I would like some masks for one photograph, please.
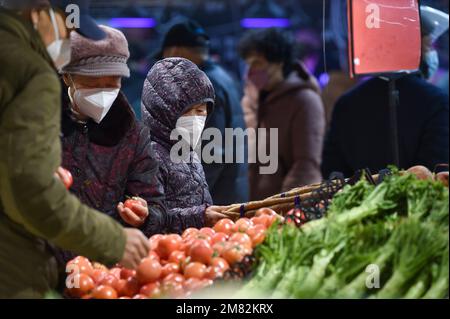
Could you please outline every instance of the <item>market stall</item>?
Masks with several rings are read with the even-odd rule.
[[[448,172],[433,174],[423,167],[415,167],[406,172],[392,169],[373,176],[364,171],[358,172],[353,179],[333,179],[322,184],[299,188],[287,193],[277,195],[260,202],[232,205],[228,211],[230,218],[219,221],[213,228],[187,229],[180,235],[156,235],[150,238],[151,250],[135,272],[118,266],[111,269],[82,257],[78,257],[68,263],[68,271],[66,296],[72,298],[126,299],[211,297],[216,298],[443,298],[448,296],[449,270],[449,218]]]

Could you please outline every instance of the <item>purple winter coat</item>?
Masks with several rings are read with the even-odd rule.
[[[207,103],[209,108],[209,115],[214,103],[214,89],[208,77],[194,64],[188,60],[180,58],[173,58],[160,61],[151,69],[144,84],[142,103],[142,114],[144,123],[150,128],[152,143],[159,166],[158,182],[164,190],[165,200],[165,205],[167,209],[166,222],[166,231],[180,233],[185,229],[191,227],[199,228],[204,226],[205,222],[204,214],[206,209],[212,202],[205,176],[201,163],[181,163],[177,164],[171,161],[170,156],[171,147],[177,142],[170,139],[170,133],[175,129],[177,120],[183,114],[196,104]],[[190,156],[195,156],[193,151]]]
[[[135,116],[125,96],[121,92],[104,119],[99,125],[90,120],[84,124],[78,122],[72,117],[67,96],[63,96],[62,129],[62,143],[63,153],[62,166],[72,173],[74,181],[70,191],[80,199],[83,203],[112,217],[126,227],[132,227],[125,223],[119,215],[116,208],[118,203],[126,201],[126,196],[139,196],[147,201],[149,209],[149,215],[144,224],[140,228],[147,237],[162,232],[165,212],[162,192],[152,182],[158,170],[158,162],[155,160],[148,129],[136,120]],[[74,255],[69,252],[57,252],[56,256],[60,262],[66,262]]]

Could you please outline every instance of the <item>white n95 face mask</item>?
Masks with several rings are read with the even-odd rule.
[[[178,119],[176,124],[176,128],[186,142],[188,142],[192,149],[196,148],[201,138],[202,133],[205,126],[206,120],[206,116],[183,116]],[[186,132],[188,133],[189,141],[187,140]]]
[[[60,39],[59,30],[56,19],[53,9],[49,9],[51,19],[55,34],[56,40],[50,44],[47,48],[47,50],[54,63],[59,72],[62,68],[70,63],[71,55],[71,49],[70,40],[66,39]]]
[[[102,121],[109,111],[111,107],[117,98],[117,97],[121,89],[115,89],[103,88],[97,89],[75,89],[73,100],[69,92],[69,97],[71,98],[71,102],[76,105],[76,106],[82,114],[87,116],[93,119],[98,124]]]

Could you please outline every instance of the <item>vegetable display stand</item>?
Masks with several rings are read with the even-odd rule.
[[[366,178],[373,183],[377,183],[380,176],[384,176],[388,171],[381,172],[380,174],[373,175],[367,170],[360,170],[351,178],[346,179],[341,175],[337,173],[332,174],[329,180],[319,184],[315,184],[299,187],[286,192],[269,197],[263,200],[230,205],[228,210],[223,213],[231,219],[235,220],[241,217],[245,217],[249,218],[253,217],[258,209],[265,208],[270,208],[280,215],[284,216],[293,209],[301,207],[308,210],[312,207],[316,207],[320,206],[322,211],[327,207],[333,196],[347,184],[351,184],[360,179],[363,174]]]
[[[237,293],[233,293],[232,298],[343,298],[347,299],[364,298],[448,298],[449,276],[449,190],[438,178],[419,178],[413,173],[403,173],[393,170],[392,174],[376,185],[365,179],[346,187],[335,195],[324,218],[308,222],[299,228],[288,225],[270,229],[267,240],[255,250],[260,262],[255,269],[254,274]]]

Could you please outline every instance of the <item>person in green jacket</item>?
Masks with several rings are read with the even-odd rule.
[[[55,246],[72,251],[109,266],[119,262],[125,267],[135,268],[143,257],[147,256],[149,251],[148,240],[139,230],[123,228],[109,217],[81,204],[79,200],[68,192],[55,174],[61,162],[60,128],[61,86],[54,68],[64,66],[66,44],[64,40],[68,38],[69,31],[66,27],[63,11],[53,11],[48,0],[0,0],[0,298],[41,298],[57,286],[58,271],[51,247]],[[87,32],[82,33],[83,23],[87,18],[83,13],[85,1],[70,0],[66,4],[79,2],[82,19],[79,32],[88,37]],[[102,37],[101,30],[92,30],[94,41]],[[96,28],[92,20],[85,27]]]

